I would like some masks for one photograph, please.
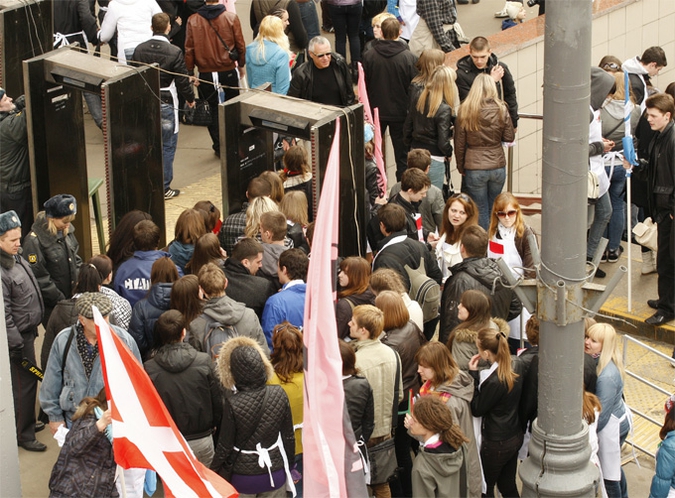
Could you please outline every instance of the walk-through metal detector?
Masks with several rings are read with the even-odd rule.
[[[92,251],[88,195],[88,184],[83,116],[82,90],[100,94],[102,98],[105,163],[109,228],[110,234],[123,215],[132,210],[137,209],[150,213],[161,232],[160,248],[165,244],[165,219],[163,181],[162,147],[158,72],[152,68],[136,68],[80,52],[70,47],[65,47],[23,62],[28,116],[28,137],[35,213],[41,210],[43,203],[51,196],[60,193],[70,193],[76,197],[79,211],[75,223],[76,232],[84,257],[91,255]]]
[[[250,180],[266,170],[274,170],[273,133],[309,141],[311,145],[310,159],[313,181],[312,195],[315,214],[317,210],[322,183],[335,131],[335,118],[341,119],[340,160],[340,203],[339,254],[345,256],[366,254],[366,229],[368,202],[365,190],[363,108],[360,104],[342,109],[262,91],[249,91],[219,106],[221,150],[227,151],[221,158],[221,175],[223,199],[223,212],[227,214],[238,212],[246,199],[246,190]]]
[[[22,61],[45,53],[51,50],[53,41],[52,28],[52,11],[51,2],[44,0],[0,0],[0,87],[4,88],[9,96],[15,99],[24,93],[24,86]]]

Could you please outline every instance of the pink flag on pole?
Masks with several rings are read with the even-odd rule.
[[[373,118],[366,87],[364,70],[363,69],[362,64],[358,61],[358,85],[357,83],[359,101],[364,107],[364,115],[365,121],[369,123],[373,123]]]
[[[345,419],[342,368],[334,306],[335,295],[332,283],[336,277],[339,204],[339,164],[340,120],[336,119],[335,134],[324,178],[317,215],[308,274],[303,336],[306,350],[303,437],[303,467],[304,495],[312,498],[335,497],[358,497],[367,496],[364,473],[351,426]]]
[[[387,178],[382,149],[382,136],[379,118],[379,108],[375,108],[374,113],[374,126],[375,130],[374,132],[375,150],[374,155],[376,164],[380,174],[380,181],[377,183],[380,188],[382,196],[386,196],[388,190],[387,185]]]
[[[195,497],[235,497],[239,494],[229,483],[200,463],[195,457],[171,417],[148,375],[121,339],[110,329],[97,308],[93,306],[103,376],[111,410],[115,461],[124,468],[143,468],[155,470],[162,479],[166,497],[177,496],[182,498]]]

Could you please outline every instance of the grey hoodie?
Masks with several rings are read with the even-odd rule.
[[[439,448],[427,450],[421,448],[413,463],[412,476],[413,496],[420,497],[453,498],[460,496],[467,496],[466,489],[462,489],[464,482],[461,473],[466,471],[469,462],[464,463],[465,445],[454,451],[444,442]]]
[[[212,298],[206,301],[201,315],[192,322],[190,326],[192,334],[188,341],[199,351],[203,350],[203,340],[208,330],[210,322],[217,322],[223,325],[233,326],[237,335],[251,338],[259,344],[264,352],[269,355],[269,349],[257,316],[253,310],[225,295],[224,296]]]

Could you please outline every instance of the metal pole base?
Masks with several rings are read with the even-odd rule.
[[[589,460],[591,452],[588,436],[588,425],[583,421],[582,431],[570,436],[560,436],[552,434],[546,434],[538,427],[538,420],[535,421],[532,428],[532,435],[529,445],[529,457],[520,465],[519,474],[523,484],[521,497],[595,497],[599,479],[598,469]]]

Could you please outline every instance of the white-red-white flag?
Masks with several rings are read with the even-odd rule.
[[[175,424],[146,372],[120,338],[113,332],[96,307],[93,307],[103,376],[111,410],[113,434],[113,447],[115,460],[122,468],[143,468],[155,470],[162,479],[166,496],[189,497],[235,497],[239,494],[229,483],[200,463],[194,456],[187,443]]]
[[[317,215],[308,274],[303,334],[306,351],[303,435],[303,495],[314,498],[333,497],[360,497],[367,496],[364,473],[352,429],[344,409],[344,394],[342,380],[342,364],[338,343],[338,337],[334,305],[335,296],[332,283],[336,277],[339,204],[339,166],[340,120],[336,119],[335,134],[323,182]]]

